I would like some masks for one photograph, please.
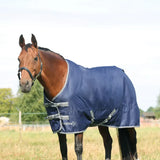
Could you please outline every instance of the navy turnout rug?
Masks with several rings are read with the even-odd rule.
[[[137,104],[135,90],[130,80],[123,70],[114,66],[108,67],[85,68],[69,60],[66,60],[68,67],[68,76],[65,84],[63,88],[59,94],[50,101],[47,98],[44,92],[44,102],[48,115],[48,119],[50,123],[53,133],[57,132],[66,134],[69,133],[79,133],[84,131],[87,127],[92,126],[98,126],[98,125],[111,127],[122,128],[139,126],[139,109]]]

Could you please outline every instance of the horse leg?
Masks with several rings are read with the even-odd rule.
[[[111,155],[112,143],[112,139],[109,132],[108,127],[100,126],[98,126],[99,131],[103,139],[104,146],[105,150],[105,158],[106,160],[110,160],[111,159]]]
[[[137,148],[136,146],[137,144],[136,132],[135,128],[130,128],[126,129],[128,130],[128,135],[131,152],[132,157],[133,155],[133,159],[137,160],[138,159]]]
[[[134,160],[138,159],[136,145],[137,142],[136,137],[136,132],[134,128],[125,128],[121,129],[118,129],[118,134],[119,144],[121,152],[121,156],[122,160]]]
[[[130,151],[128,139],[127,137],[128,137],[126,133],[126,128],[124,128],[120,129],[122,128],[118,129],[118,135],[119,145],[121,153],[121,159],[124,160],[132,160],[130,156]]]
[[[63,134],[58,133],[59,142],[60,146],[61,156],[62,154],[62,160],[67,160],[68,159],[67,156],[67,141],[66,136],[67,135]]]
[[[83,144],[83,133],[77,133],[79,134],[75,134],[75,151],[77,156],[77,160],[82,160]]]

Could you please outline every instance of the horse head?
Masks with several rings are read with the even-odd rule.
[[[34,83],[34,82],[40,75],[42,71],[42,63],[39,52],[38,51],[37,42],[36,37],[32,34],[31,40],[32,44],[25,44],[25,39],[24,39],[22,34],[19,39],[19,44],[22,50],[21,51],[19,57],[18,55],[19,65],[18,75],[19,79],[19,84],[22,92],[26,93],[30,92],[31,88]]]

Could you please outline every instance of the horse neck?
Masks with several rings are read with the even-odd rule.
[[[47,51],[39,50],[40,55],[43,65],[43,67],[41,75],[38,79],[40,83],[41,83],[44,88],[46,95],[50,100],[54,97],[60,92],[64,85],[66,80],[67,74],[67,70],[68,70],[66,61],[59,55],[53,52],[49,51]]]

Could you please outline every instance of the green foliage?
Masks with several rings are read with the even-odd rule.
[[[147,112],[151,112],[155,114],[157,120],[158,119],[160,118],[160,93],[157,99],[157,106],[155,107],[149,107],[147,111]]]
[[[157,106],[159,109],[160,106],[160,93],[157,99]]]
[[[159,120],[160,116],[160,93],[157,99],[157,105],[154,109],[154,111],[156,118],[158,118]]]
[[[154,110],[154,111],[156,118],[158,118],[159,120],[160,116],[160,107],[156,107]]]
[[[154,107],[149,107],[147,111],[148,112],[154,112]]]
[[[45,120],[44,117],[46,117],[46,112],[45,108],[43,104],[43,89],[39,82],[37,81],[35,81],[34,85],[29,93],[22,93],[19,89],[18,94],[18,96],[16,100],[15,107],[18,109],[22,112],[22,122],[28,123],[35,122],[40,122],[40,120],[43,124]],[[33,114],[28,114],[28,113],[32,113]],[[37,114],[38,113],[40,114]]]
[[[142,116],[144,112],[142,109],[138,109],[140,110],[140,115]]]
[[[9,88],[1,88],[0,91],[0,113],[10,113],[13,107],[13,99],[12,90]]]
[[[157,107],[160,107],[160,93],[157,99]]]

